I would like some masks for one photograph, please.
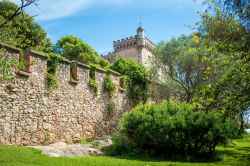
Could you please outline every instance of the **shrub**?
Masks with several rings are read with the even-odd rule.
[[[106,74],[105,74],[103,86],[104,90],[108,92],[109,93],[109,97],[113,97],[112,96],[116,88],[116,86],[113,81],[110,73],[112,71],[108,70],[107,70]]]
[[[155,104],[146,104],[137,106],[123,117],[121,123],[119,133],[125,137],[125,144],[132,143],[139,155],[140,154],[145,154],[154,156],[164,155],[162,156],[177,155],[194,155],[207,154],[211,155],[215,151],[215,147],[219,144],[227,144],[228,139],[232,137],[235,129],[234,124],[230,119],[224,117],[223,113],[217,112],[213,112],[195,111],[191,105],[173,101],[168,101],[157,105]],[[114,138],[113,152],[115,148],[119,150],[118,154],[120,154],[121,148],[124,148],[122,142]],[[128,149],[124,149],[125,154]]]

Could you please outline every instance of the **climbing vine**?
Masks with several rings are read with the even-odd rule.
[[[2,48],[1,50],[0,48],[0,80],[6,82],[10,82],[14,80],[15,76],[15,74],[14,74],[12,69],[14,68],[16,64],[16,60],[15,58],[11,59],[8,55],[8,53],[6,49]]]
[[[118,58],[110,68],[115,71],[125,76],[126,77],[122,78],[122,81],[124,81],[122,86],[126,87],[124,86],[127,84],[128,93],[128,97],[136,104],[140,102],[146,102],[149,96],[149,87],[148,72],[146,68],[141,64],[140,64],[128,59]]]
[[[90,65],[89,76],[90,80],[89,78],[89,85],[92,90],[93,88],[93,92],[94,90],[96,97],[98,94],[98,84],[96,82],[95,76],[96,66],[94,65]]]
[[[21,71],[25,71],[26,69],[26,62],[24,56],[24,50],[21,50],[19,54],[18,70]]]
[[[47,83],[49,91],[51,91],[57,88],[58,85],[57,84],[56,70],[59,65],[59,64],[62,59],[62,57],[60,55],[52,53],[51,53],[48,55],[49,57],[47,64]]]
[[[120,77],[120,87],[124,89],[126,89],[127,85],[127,80],[128,80],[127,76],[124,75]]]
[[[113,94],[116,88],[116,87],[112,79],[111,75],[111,71],[109,68],[106,72],[104,79],[103,88],[105,91],[109,93],[109,97],[112,97]]]

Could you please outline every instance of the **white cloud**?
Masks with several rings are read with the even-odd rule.
[[[191,4],[192,5],[194,4],[193,0],[155,0],[151,1],[147,0],[39,0],[38,2],[39,6],[38,7],[32,6],[34,7],[29,7],[28,12],[33,15],[39,14],[39,15],[36,19],[44,21],[58,19],[73,15],[79,12],[91,7],[95,5],[98,5],[114,7],[118,6],[135,7],[181,7],[186,7]],[[19,4],[21,0],[11,0]]]

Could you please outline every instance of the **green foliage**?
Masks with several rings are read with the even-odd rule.
[[[70,35],[62,37],[59,41],[58,39],[58,43],[57,45],[61,48],[57,48],[57,50],[62,50],[63,54],[64,57],[70,60],[74,60],[85,64],[90,65],[92,64],[98,66],[102,68],[107,68],[109,64],[110,63],[106,60],[98,56],[98,55],[93,48],[79,38]]]
[[[16,61],[15,56],[12,60],[9,55],[8,57],[8,52],[4,49],[0,49],[0,67],[1,65],[0,70],[0,80],[5,82],[9,82],[13,81],[15,77],[15,72],[14,74],[13,70],[17,62]]]
[[[80,137],[79,141],[77,141],[81,144],[91,144],[94,140],[94,138],[90,137]]]
[[[149,85],[148,76],[148,72],[145,67],[141,64],[140,64],[128,59],[119,58],[111,65],[110,69],[111,69],[127,77],[126,81],[128,86],[128,95],[130,99],[136,103],[143,102],[147,101],[147,100],[149,96],[149,88],[148,83]]]
[[[103,85],[103,89],[108,92],[110,97],[112,97],[113,94],[116,88],[116,87],[112,79],[110,72],[110,70],[107,70],[105,75]]]
[[[233,135],[235,130],[234,123],[222,113],[216,112],[194,111],[194,108],[190,105],[178,102],[170,101],[155,105],[157,104],[150,104],[140,105],[136,107],[130,112],[125,114],[121,121],[120,134],[124,136],[126,141],[123,143],[118,140],[114,139],[114,143],[115,149],[119,149],[118,155],[122,150],[123,146],[134,147],[139,154],[145,154],[152,156],[166,156],[175,154],[178,155],[189,155],[194,156],[203,154],[207,154],[211,155],[215,151],[215,147],[219,144],[226,144]],[[124,153],[126,153],[128,149],[124,149]]]
[[[126,87],[127,89],[127,81],[128,83],[127,78],[128,80],[127,76],[124,75],[120,77],[120,87],[125,89]]]
[[[244,117],[250,104],[250,94],[248,93],[250,90],[250,68],[249,64],[250,54],[250,35],[249,16],[249,9],[250,5],[248,0],[229,0],[225,1],[219,0],[217,1],[205,1],[209,9],[202,13],[203,21],[198,25],[200,26],[199,30],[203,37],[216,43],[215,47],[226,57],[223,62],[223,66],[226,70],[216,82],[207,84],[201,87],[200,86],[199,94],[195,100],[198,106],[205,110],[219,110],[226,113],[233,118],[240,117],[237,123],[240,122],[240,127],[243,131]]]
[[[106,111],[107,115],[108,118],[112,116],[116,111],[115,103],[113,101],[112,102],[110,98],[106,107]]]
[[[51,91],[57,88],[57,81],[56,72],[58,65],[59,67],[60,62],[63,58],[59,55],[57,54],[51,53],[47,56],[49,56],[49,58],[47,62],[47,81],[48,89]]]
[[[26,65],[27,63],[24,56],[24,52],[22,49],[19,54],[18,69],[20,71],[25,71],[26,69]]]
[[[112,135],[112,140],[113,144],[107,148],[106,152],[108,155],[115,156],[127,156],[134,157],[138,155],[139,154],[139,150],[135,143],[132,141],[125,135],[120,132],[117,132]]]
[[[156,47],[154,55],[155,55],[154,71],[156,71],[156,76],[164,80],[171,94],[178,96],[177,97],[190,103],[195,96],[197,91],[200,86],[209,82],[215,82],[223,70],[221,63],[223,56],[213,47],[214,43],[208,40],[199,37],[199,34],[195,34],[188,36],[182,35],[181,37],[172,39],[168,42],[162,42]],[[217,57],[220,56],[220,58]]]
[[[35,22],[34,18],[28,15],[27,13],[23,12],[23,13],[13,18],[5,27],[1,28],[0,33],[1,42],[4,42],[9,44],[20,48],[25,50],[25,49],[29,48],[34,50],[48,52],[51,50],[51,43],[47,36],[46,32],[42,29],[42,27]],[[0,2],[0,23],[4,22],[17,10],[18,6],[12,2],[5,0],[4,0]]]
[[[96,97],[98,94],[98,85],[96,81],[95,75],[96,67],[95,65],[90,65],[89,76],[89,85],[91,89],[92,87],[92,89],[95,93]]]

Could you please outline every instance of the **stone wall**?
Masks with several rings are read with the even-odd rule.
[[[10,83],[5,83],[0,79],[0,143],[7,144],[17,144],[30,145],[41,144],[47,141],[55,142],[60,141],[65,141],[70,139],[75,140],[89,136],[95,137],[109,134],[117,128],[119,120],[124,112],[129,110],[130,106],[126,93],[119,88],[119,74],[114,72],[112,74],[113,80],[117,86],[113,96],[110,100],[107,93],[102,88],[105,72],[100,69],[96,70],[96,79],[99,88],[97,97],[88,85],[89,79],[89,67],[82,64],[78,64],[77,71],[78,71],[79,81],[74,83],[70,81],[70,61],[64,60],[61,62],[56,73],[57,76],[58,88],[50,93],[47,86],[47,57],[39,53],[31,52],[30,55],[33,63],[30,69],[31,73],[23,73],[16,74],[16,79]],[[10,54],[10,57],[18,57],[20,53],[18,49],[5,46]],[[107,113],[107,108],[110,104],[108,103],[114,103],[115,112],[112,114]]]

